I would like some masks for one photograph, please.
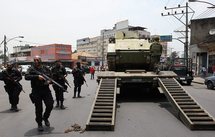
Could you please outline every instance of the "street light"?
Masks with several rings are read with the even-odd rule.
[[[7,47],[7,43],[12,40],[18,38],[24,38],[24,36],[18,36],[11,38],[7,40],[7,38],[5,34],[4,36],[4,41],[3,39],[4,47],[4,66],[6,66],[6,55]]]
[[[206,1],[196,0],[189,0],[189,2],[196,2],[205,3],[211,5],[213,7],[207,7],[210,8],[215,8],[215,5],[211,3]]]

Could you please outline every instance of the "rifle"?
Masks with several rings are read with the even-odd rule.
[[[88,88],[88,85],[86,81],[85,82],[85,83]]]
[[[21,90],[22,91],[25,93],[25,92],[21,84],[8,74],[7,70],[5,70],[5,72],[9,79],[18,86]]]
[[[64,77],[64,80],[67,85],[71,88],[71,87],[67,79]]]
[[[68,92],[66,89],[63,89],[65,88],[54,80],[43,73],[38,71],[32,67],[29,67],[33,70],[38,74],[44,77],[46,81],[49,81],[53,83],[63,90],[63,91]]]
[[[66,77],[61,76],[61,77],[70,88],[71,88],[71,87],[67,79],[66,78]]]
[[[82,76],[85,83],[88,88],[88,85],[84,77],[85,76]]]

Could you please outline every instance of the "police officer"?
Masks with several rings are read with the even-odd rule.
[[[5,86],[4,87],[6,92],[8,93],[9,97],[9,101],[11,105],[10,111],[15,111],[15,112],[19,111],[17,105],[19,102],[19,97],[20,93],[22,90],[22,86],[19,82],[22,78],[22,76],[20,72],[14,67],[15,64],[16,63],[11,61],[7,63],[7,66],[5,70],[3,70],[2,75],[0,80],[3,80],[5,84]]]
[[[78,62],[77,61],[76,66],[73,70],[72,72],[74,79],[74,94],[73,98],[77,98],[76,97],[76,92],[78,92],[78,96],[77,96],[78,98],[82,97],[80,95],[81,91],[81,87],[84,83],[84,81],[86,82],[85,78],[84,77],[84,73],[85,75],[84,71],[81,66],[80,62]]]
[[[34,103],[35,107],[36,118],[35,119],[38,125],[38,131],[43,131],[44,129],[42,123],[42,121],[44,121],[46,126],[49,127],[50,127],[50,123],[48,119],[50,115],[53,108],[53,103],[54,103],[50,88],[49,87],[50,81],[47,81],[42,74],[44,74],[48,76],[51,76],[51,72],[48,67],[46,67],[41,64],[42,62],[41,57],[39,56],[35,56],[34,59],[34,63],[32,67],[28,69],[27,73],[25,75],[25,79],[31,81],[31,84],[32,92],[30,95],[31,101]],[[45,107],[45,111],[43,114],[43,103],[41,102],[44,102],[46,109]]]
[[[57,60],[55,66],[51,69],[52,75],[54,80],[66,89],[67,89],[67,85],[65,85],[65,84],[67,73],[64,66],[62,64],[60,60]],[[65,109],[64,104],[63,106],[64,96],[64,90],[63,90],[56,85],[53,84],[53,89],[55,90],[56,102],[57,102],[56,106],[57,108],[60,107],[60,109]]]

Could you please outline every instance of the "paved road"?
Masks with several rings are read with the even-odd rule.
[[[185,126],[174,116],[174,112],[171,106],[165,98],[161,100],[156,100],[154,99],[145,101],[143,100],[140,102],[122,102],[118,103],[119,108],[117,108],[116,119],[116,126],[114,132],[101,132],[87,131],[83,133],[75,132],[64,133],[65,129],[76,123],[80,125],[84,128],[89,115],[90,110],[92,105],[96,90],[97,84],[95,80],[90,80],[87,74],[88,87],[84,84],[82,94],[86,98],[74,99],[72,98],[73,94],[73,89],[69,89],[70,93],[65,93],[65,104],[68,108],[64,110],[53,109],[50,119],[51,124],[51,128],[44,131],[46,132],[38,133],[36,128],[37,126],[34,120],[35,116],[34,111],[34,107],[29,98],[28,95],[30,92],[30,82],[23,80],[21,82],[24,86],[26,93],[21,93],[20,98],[20,102],[19,107],[21,110],[17,113],[9,111],[8,97],[3,88],[3,82],[0,82],[0,137],[69,137],[74,136],[93,137],[97,136],[102,137],[174,137],[214,137],[215,131],[191,131]],[[204,108],[212,115],[215,117],[215,111],[214,107],[215,101],[215,90],[207,90],[205,86],[199,84],[193,83],[192,86],[183,86],[199,103]],[[68,79],[73,87],[72,80],[72,75],[69,75]]]

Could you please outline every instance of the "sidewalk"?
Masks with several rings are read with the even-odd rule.
[[[194,78],[192,82],[194,83],[203,84],[204,84],[204,78],[198,77],[199,76],[195,77]]]

